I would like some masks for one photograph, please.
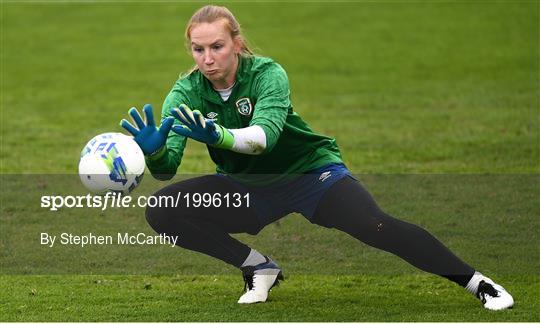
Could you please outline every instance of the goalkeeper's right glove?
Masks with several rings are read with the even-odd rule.
[[[208,120],[203,117],[200,111],[196,110],[192,111],[187,105],[183,104],[180,107],[171,109],[171,114],[183,124],[172,126],[172,131],[180,135],[188,137],[205,144],[218,148],[230,150],[234,145],[234,135],[227,129],[222,126],[215,123],[211,120]]]
[[[174,121],[174,117],[168,117],[162,120],[160,127],[156,127],[153,115],[152,107],[150,104],[146,104],[143,108],[145,116],[146,124],[142,119],[136,108],[132,107],[129,111],[129,115],[131,116],[137,127],[134,126],[125,119],[122,119],[120,125],[135,137],[134,139],[140,147],[145,155],[154,155],[162,151],[165,147],[167,136]]]

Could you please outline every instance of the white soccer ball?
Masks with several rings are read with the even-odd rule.
[[[121,133],[106,133],[95,136],[88,142],[81,152],[79,164],[79,172],[80,178],[84,186],[93,193],[98,194],[103,194],[109,191],[118,192],[125,194],[129,193],[138,186],[142,179],[145,168],[145,160],[144,155],[138,144],[132,138]]]

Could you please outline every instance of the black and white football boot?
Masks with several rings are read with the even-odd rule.
[[[238,303],[243,304],[248,304],[261,302],[265,302],[268,298],[268,294],[272,287],[279,285],[279,280],[284,280],[282,271],[274,261],[265,256],[266,262],[253,266],[241,267],[245,284],[244,287],[245,293],[239,298]]]
[[[485,276],[479,283],[477,288],[476,297],[480,299],[486,309],[495,310],[501,310],[513,307],[514,302],[513,298],[502,286],[495,283],[490,279]]]

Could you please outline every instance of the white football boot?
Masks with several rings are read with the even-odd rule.
[[[279,280],[284,280],[281,269],[279,267],[274,261],[267,257],[266,257],[266,262],[253,266],[241,267],[245,284],[244,289],[247,291],[239,298],[238,303],[243,304],[248,304],[261,302],[265,302],[268,298],[268,294],[272,287],[279,285]]]
[[[477,298],[479,298],[484,305],[485,308],[492,310],[501,310],[513,307],[514,302],[513,297],[501,286],[495,283],[490,279],[485,277],[479,282],[476,294]]]

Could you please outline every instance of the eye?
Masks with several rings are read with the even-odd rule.
[[[213,51],[214,50],[218,50],[222,48],[224,46],[220,44],[216,44],[212,46]]]
[[[193,47],[192,50],[193,51],[197,53],[201,53],[205,50],[201,47]]]

